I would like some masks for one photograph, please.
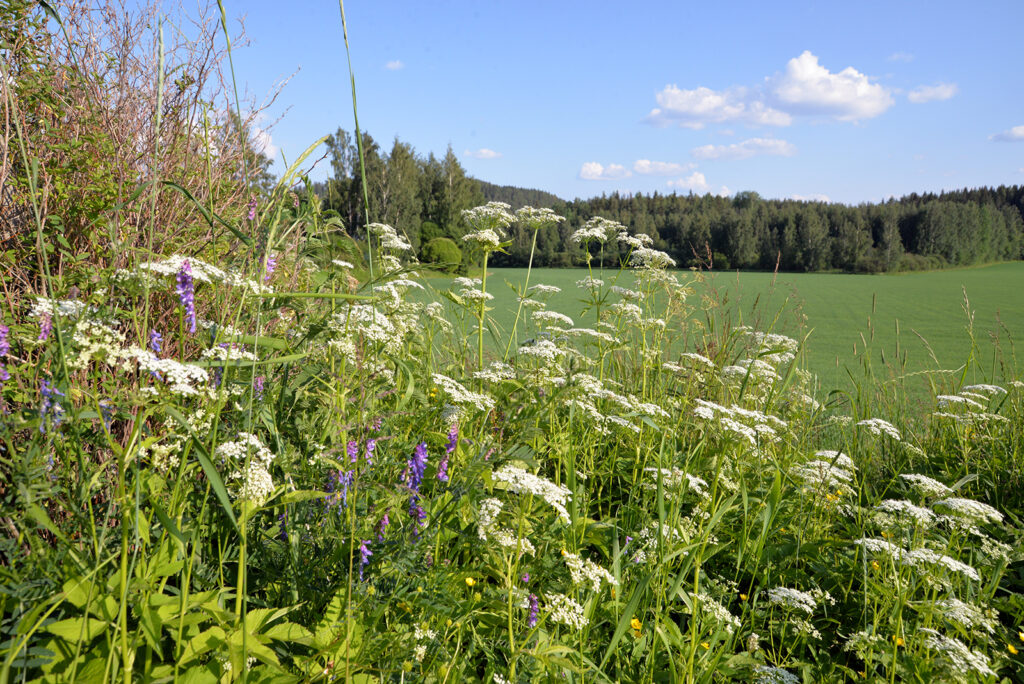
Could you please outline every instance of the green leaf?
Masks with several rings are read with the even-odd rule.
[[[164,410],[178,421],[180,425],[186,429],[193,438],[196,455],[222,507],[237,532],[238,524],[233,509],[232,503],[222,479],[209,457],[205,449],[187,421],[176,408],[167,405]]]
[[[71,643],[87,643],[101,634],[106,630],[110,623],[85,616],[59,620],[46,626],[45,630]]]

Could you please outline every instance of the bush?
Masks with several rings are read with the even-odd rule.
[[[424,262],[436,265],[447,272],[454,272],[462,262],[462,251],[453,240],[443,237],[438,237],[431,240],[424,245],[421,256]]]

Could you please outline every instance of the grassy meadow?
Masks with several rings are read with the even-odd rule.
[[[807,368],[818,376],[821,390],[848,389],[865,374],[864,362],[868,360],[879,377],[898,385],[920,403],[924,401],[931,387],[929,371],[960,369],[978,344],[979,364],[990,374],[998,375],[1002,370],[993,366],[992,345],[997,343],[1009,354],[1024,334],[1024,274],[1024,264],[1016,262],[962,269],[883,275],[765,273],[757,272],[705,272],[696,277],[680,271],[679,280],[692,283],[695,296],[711,296],[728,309],[734,321],[800,338],[808,336],[803,349]],[[553,310],[565,312],[583,311],[585,296],[575,283],[587,274],[581,269],[533,269],[532,281],[562,288],[547,301]],[[497,268],[489,271],[494,284],[493,323],[504,332],[511,329],[515,317],[517,296],[511,286],[525,279],[526,269]],[[618,284],[629,287],[634,279],[627,271]],[[443,288],[444,278],[429,278],[430,286]]]
[[[720,682],[1023,682],[1024,631],[1024,379],[1010,343],[1022,334],[1022,264],[899,276],[712,274],[679,271],[649,236],[598,216],[568,227],[571,242],[588,256],[613,243],[626,259],[615,268],[564,271],[487,269],[515,228],[533,239],[566,221],[550,210],[493,203],[461,210],[466,252],[480,261],[479,278],[425,276],[409,241],[389,224],[349,227],[323,207],[299,169],[325,137],[256,195],[244,149],[232,157],[163,97],[165,63],[160,33],[151,121],[137,139],[158,141],[134,194],[115,206],[99,201],[75,228],[60,222],[36,182],[93,196],[89,177],[47,178],[37,155],[50,130],[28,139],[30,92],[12,98],[0,77],[29,217],[9,250],[0,319],[0,682],[353,683]],[[65,85],[72,66],[54,76],[34,71],[44,91]],[[109,175],[74,158],[66,169]],[[151,175],[167,171],[191,186]],[[163,114],[182,128],[168,134]]]

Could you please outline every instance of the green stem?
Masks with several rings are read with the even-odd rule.
[[[483,341],[486,313],[486,297],[482,296],[480,301],[478,315],[477,313],[478,323],[478,369],[483,371]],[[483,270],[481,290],[486,296],[487,265],[489,252],[485,250],[483,260]]]
[[[525,283],[522,290],[519,294],[519,301],[515,318],[503,359],[503,361],[507,361],[512,343],[516,338],[517,325],[520,318],[524,299],[528,290],[537,239],[537,230],[534,230],[533,235],[527,273]]]

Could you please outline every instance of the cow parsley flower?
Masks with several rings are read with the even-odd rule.
[[[593,592],[600,591],[602,582],[618,587],[619,583],[606,569],[595,563],[578,555],[563,550],[562,555],[569,570],[574,585],[589,584]]]
[[[571,598],[562,594],[554,593],[546,596],[548,606],[551,612],[550,619],[554,622],[579,630],[585,627],[589,621],[585,616],[581,605]]]
[[[914,489],[923,496],[931,498],[932,497],[947,496],[953,493],[952,489],[946,485],[925,475],[919,474],[901,474],[900,477],[904,480]]]
[[[879,418],[872,418],[858,421],[855,425],[865,428],[874,435],[880,435],[884,434],[897,441],[901,441],[901,436],[899,431],[889,422]]]
[[[562,521],[568,524],[570,519],[566,506],[571,501],[571,493],[569,489],[561,485],[557,485],[546,479],[531,473],[518,466],[511,464],[506,464],[500,469],[492,473],[492,477],[497,481],[505,483],[508,490],[516,493],[533,495],[541,498],[555,509]]]
[[[965,678],[974,673],[987,677],[997,675],[991,668],[989,658],[978,651],[973,651],[957,639],[944,636],[935,630],[928,628],[920,628],[920,632],[926,635],[926,646],[936,651],[948,669],[959,678]]]
[[[565,220],[566,218],[557,214],[549,208],[536,208],[529,206],[524,206],[517,211],[515,215],[516,221],[526,226],[528,229],[537,230],[544,228],[552,227]]]
[[[937,502],[932,506],[946,510],[953,515],[975,523],[982,523],[987,522],[998,523],[1003,520],[1003,514],[987,504],[966,498],[947,498]]]
[[[795,610],[802,611],[808,615],[812,615],[817,603],[811,594],[787,587],[776,587],[769,590],[769,600],[772,604]]]

